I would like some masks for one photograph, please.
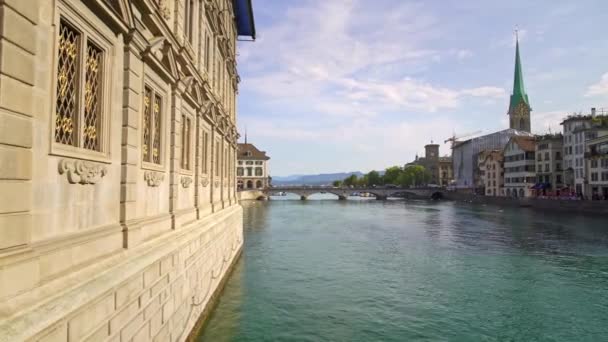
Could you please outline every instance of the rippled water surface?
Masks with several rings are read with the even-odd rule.
[[[234,341],[588,341],[608,341],[608,219],[541,212],[531,210],[461,205],[452,202],[299,200],[275,201],[245,203],[245,243],[243,255],[229,281],[218,306],[199,340],[209,342]]]

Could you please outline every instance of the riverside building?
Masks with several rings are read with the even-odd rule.
[[[547,192],[554,192],[561,191],[564,185],[563,180],[563,138],[562,134],[547,134],[549,135],[539,136],[536,139],[535,153],[536,157],[536,170],[537,178],[535,188],[539,194],[547,194]]]
[[[505,196],[510,197],[530,197],[534,195],[532,188],[536,182],[535,147],[535,137],[515,136],[510,139],[503,150],[504,160],[504,180]]]
[[[238,153],[237,180],[238,188],[239,190],[248,189],[262,189],[266,188],[270,185],[269,168],[269,162],[270,157],[266,155],[266,151],[261,151],[252,144],[249,144],[245,139],[245,143],[238,143]]]
[[[425,150],[425,156],[420,158],[416,157],[414,161],[405,165],[406,167],[410,165],[418,165],[422,166],[429,171],[431,178],[430,183],[443,186],[447,186],[453,178],[452,159],[450,156],[439,157],[439,145],[432,142],[424,146]]]
[[[588,171],[590,175],[589,186],[592,199],[599,199],[608,200],[608,135],[604,135],[587,141],[587,150],[585,154],[585,158],[587,163]]]
[[[504,159],[502,150],[492,150],[490,151],[483,151],[479,153],[478,162],[478,166],[481,182],[482,192],[487,196],[504,196]]]
[[[0,167],[0,334],[1,341],[185,341],[239,254],[242,246],[242,210],[237,201],[235,168],[237,147],[236,98],[239,78],[236,66],[237,36],[256,37],[250,0],[129,0],[95,1],[59,0],[5,0],[0,2]]]
[[[589,184],[590,178],[585,159],[585,153],[588,149],[587,141],[590,141],[602,136],[608,134],[608,115],[603,110],[598,113],[596,109],[592,107],[590,115],[571,115],[567,117],[562,121],[563,133],[564,180],[566,185],[579,196],[587,197],[591,196]]]

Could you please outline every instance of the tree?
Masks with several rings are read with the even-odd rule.
[[[382,179],[380,175],[377,171],[373,170],[366,175],[368,183],[368,185],[372,186],[375,185],[381,185],[382,183]]]
[[[331,184],[335,187],[341,187],[342,185],[342,181],[338,180],[335,181]]]
[[[394,184],[396,183],[399,176],[402,172],[404,170],[400,167],[398,166],[394,166],[386,169],[383,179],[384,184]]]
[[[357,176],[354,174],[353,174],[348,177],[344,179],[343,184],[347,186],[353,186],[357,184]]]

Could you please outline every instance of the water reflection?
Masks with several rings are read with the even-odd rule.
[[[464,205],[448,202],[402,201],[272,200],[245,206],[245,250],[238,270],[230,281],[217,310],[204,334],[203,341],[318,341],[501,340],[528,341],[532,340],[599,341],[608,335],[608,227],[605,218],[543,213],[524,208],[502,208]]]

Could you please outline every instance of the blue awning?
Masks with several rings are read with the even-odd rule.
[[[237,28],[237,34],[240,36],[247,36],[253,39],[257,38],[256,37],[255,26],[253,13],[252,0],[234,0],[235,15]]]

